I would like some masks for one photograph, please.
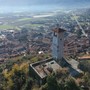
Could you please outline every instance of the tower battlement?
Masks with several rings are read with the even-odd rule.
[[[61,28],[56,28],[51,31],[58,33],[64,32],[67,31]]]

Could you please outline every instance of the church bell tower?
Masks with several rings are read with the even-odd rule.
[[[60,28],[56,28],[53,30],[53,34],[52,47],[52,57],[56,60],[57,60],[58,63],[63,57],[63,55],[64,49],[63,51],[64,41],[64,32],[66,31]]]

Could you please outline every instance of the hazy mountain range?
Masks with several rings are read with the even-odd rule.
[[[90,5],[90,0],[0,0],[0,8],[1,12],[3,10],[8,10],[6,11],[11,10],[16,10],[23,9],[21,10],[26,9],[32,9],[36,10],[43,9],[48,9],[46,8],[50,9],[53,8],[51,9],[60,8],[72,8],[70,9],[75,8],[89,7]]]
[[[21,6],[25,5],[23,6],[28,5],[35,5],[48,4],[63,4],[67,5],[74,4],[72,5],[79,4],[88,4],[89,3],[90,5],[90,0],[0,0],[0,5],[3,6],[14,6],[12,5],[16,6],[20,5]]]

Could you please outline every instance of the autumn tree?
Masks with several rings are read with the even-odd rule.
[[[3,86],[4,90],[22,90],[22,87],[31,88],[32,85],[32,80],[30,80],[30,77],[28,75],[29,70],[28,70],[29,69],[29,64],[28,63],[23,63],[21,65],[15,64],[9,72],[7,69],[6,70],[4,70],[3,74],[5,79],[5,84],[4,84],[4,87]],[[29,90],[29,89],[26,89]],[[31,86],[30,86],[31,85]],[[30,87],[29,86],[30,86]]]

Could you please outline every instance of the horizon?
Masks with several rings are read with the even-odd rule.
[[[5,1],[7,0],[0,0],[0,12],[6,13],[9,12],[22,11],[20,12],[24,11],[39,12],[46,11],[44,12],[48,11],[52,11],[60,9],[73,9],[86,8],[90,8],[89,4],[90,6],[90,1],[88,0],[81,0],[83,1],[79,0],[59,0],[61,1],[57,0],[52,0],[54,1],[48,0],[49,1],[45,0],[47,1],[38,0],[40,1],[36,0],[32,0],[34,1],[25,0],[27,1],[23,0],[22,1],[20,0],[21,1],[15,0],[16,1],[8,0],[8,2]]]

